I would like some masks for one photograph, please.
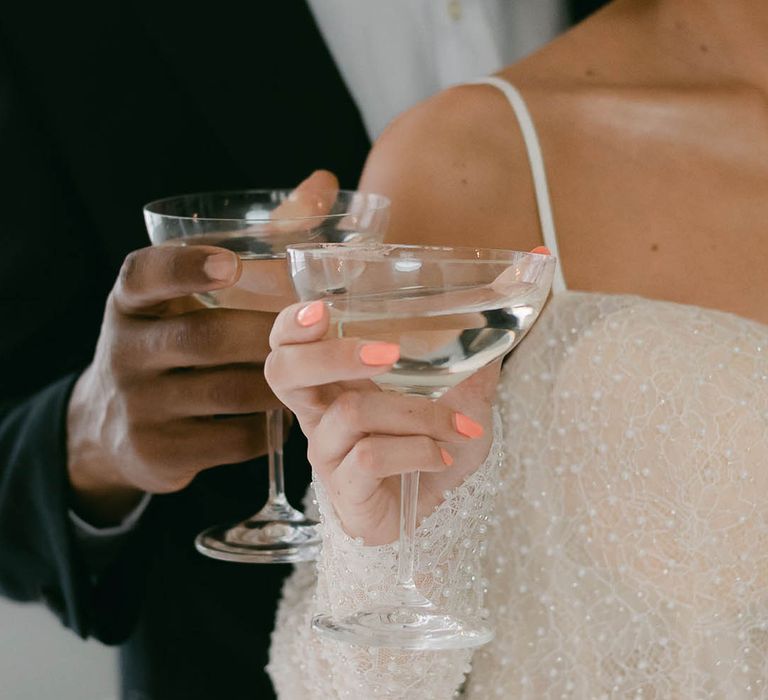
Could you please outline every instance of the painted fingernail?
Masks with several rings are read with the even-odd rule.
[[[533,249],[529,252],[536,254],[549,255],[551,255],[551,251],[545,246],[538,246]]]
[[[382,343],[372,343],[364,345],[359,352],[360,359],[364,364],[373,366],[393,364],[400,358],[400,347],[396,344],[380,342]]]
[[[324,304],[321,300],[317,300],[304,307],[298,312],[296,317],[298,324],[304,327],[308,327],[317,323],[322,319],[324,310]]]
[[[446,466],[451,466],[454,460],[448,451],[443,448],[440,448],[441,457],[443,461]]]
[[[465,415],[458,412],[454,414],[454,421],[456,430],[463,435],[470,438],[478,438],[483,435],[484,431],[483,427],[481,425]]]
[[[238,262],[237,257],[233,252],[222,252],[211,255],[206,258],[203,266],[203,270],[208,278],[213,281],[229,281],[236,274]]]

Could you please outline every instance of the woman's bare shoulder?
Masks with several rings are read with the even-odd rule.
[[[393,202],[390,240],[401,242],[460,244],[520,248],[542,244],[528,156],[515,114],[503,93],[492,86],[468,84],[448,89],[417,105],[393,121],[377,141],[370,155],[362,178],[361,187],[389,195]],[[559,121],[552,110],[563,110],[561,98],[592,90],[599,77],[591,66],[599,63],[597,54],[588,50],[594,31],[591,19],[555,40],[528,58],[502,70],[499,76],[519,87],[534,109],[534,120],[539,109],[549,121]]]
[[[446,90],[409,110],[391,123],[372,148],[361,182],[361,188],[383,193],[392,198],[392,220],[388,239],[394,242],[495,247],[515,247],[539,244],[534,194],[524,144],[512,110],[501,92],[489,86],[465,85]]]

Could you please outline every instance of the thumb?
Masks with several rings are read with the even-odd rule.
[[[293,190],[287,199],[274,210],[271,217],[272,220],[304,218],[304,217],[323,216],[329,213],[338,195],[339,185],[337,177],[331,172],[326,170],[316,170]]]
[[[114,301],[121,312],[131,314],[151,314],[156,311],[161,311],[166,302],[198,292],[210,291],[230,286],[235,283],[241,273],[241,265],[237,255],[230,250],[209,246],[182,246],[163,245],[153,246],[135,251],[128,256],[124,262],[114,289]]]

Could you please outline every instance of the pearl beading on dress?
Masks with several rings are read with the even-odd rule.
[[[344,535],[323,493],[317,494],[324,525],[324,553],[317,575],[311,565],[300,566],[286,584],[273,641],[270,671],[282,700],[348,698],[449,699],[456,693],[471,700],[633,699],[734,700],[768,696],[768,327],[726,313],[629,296],[568,292],[555,296],[505,366],[497,394],[504,434],[497,428],[490,458],[420,526],[419,579],[428,595],[441,596],[452,611],[487,614],[497,633],[493,642],[475,652],[403,653],[365,650],[318,640],[307,627],[315,610],[347,611],[377,599],[394,577],[396,547],[366,547]]]

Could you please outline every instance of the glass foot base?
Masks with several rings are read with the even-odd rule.
[[[412,650],[441,650],[471,648],[483,645],[492,640],[494,633],[490,628],[429,609],[409,607],[382,607],[366,612],[358,612],[343,618],[335,618],[329,615],[318,615],[313,618],[312,627],[314,631],[333,639],[366,647],[385,647]]]
[[[322,546],[316,522],[311,520],[262,520],[250,519],[232,526],[223,525],[211,527],[198,535],[195,541],[196,548],[201,554],[216,559],[233,562],[254,563],[290,563],[316,560]]]

